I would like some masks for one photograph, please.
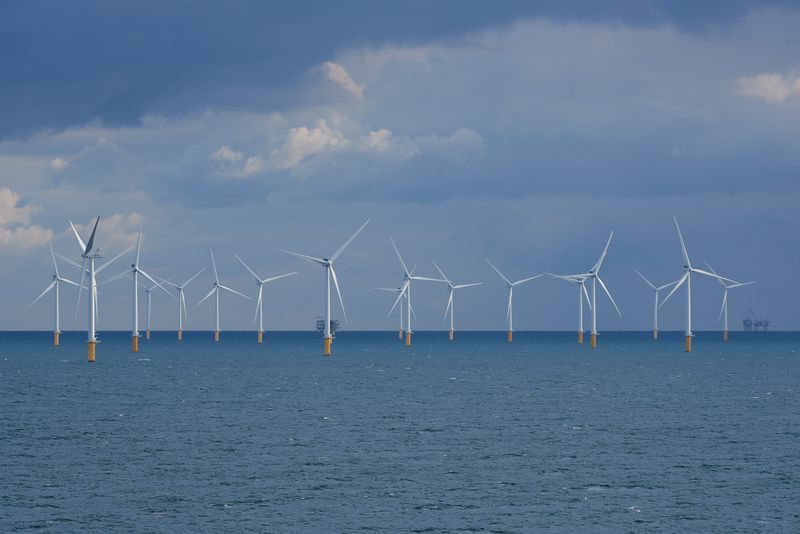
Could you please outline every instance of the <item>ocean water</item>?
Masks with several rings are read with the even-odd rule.
[[[411,350],[400,344],[395,333],[342,332],[334,343],[334,357],[323,358],[321,338],[311,333],[267,333],[264,346],[257,346],[254,332],[226,332],[218,345],[207,332],[188,332],[180,345],[172,332],[157,332],[132,355],[128,333],[103,333],[95,365],[86,363],[84,333],[65,333],[57,350],[49,333],[0,333],[0,532],[472,532],[800,532],[800,335],[785,333],[754,335],[733,332],[727,344],[718,333],[699,333],[692,354],[684,353],[682,333],[664,333],[655,344],[646,333],[603,333],[598,350],[576,345],[574,333],[515,332],[514,344],[505,343],[505,333],[458,333],[454,343],[442,332],[417,333]]]

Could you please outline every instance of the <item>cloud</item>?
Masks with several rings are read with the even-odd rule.
[[[352,95],[359,99],[363,99],[364,86],[356,83],[342,65],[331,61],[327,61],[322,64],[323,71],[328,79],[339,85]]]
[[[53,231],[39,226],[30,226],[32,214],[39,210],[34,205],[18,206],[21,196],[8,188],[0,188],[0,246],[5,250],[18,251],[39,246],[47,242],[53,236]]]
[[[227,145],[223,145],[216,151],[211,155],[211,159],[218,161],[232,162],[236,162],[241,160],[243,156],[241,152],[236,151],[232,149]]]
[[[50,166],[52,170],[57,171],[61,170],[68,166],[69,162],[63,158],[57,157],[50,161]]]
[[[737,80],[739,94],[750,97],[757,98],[769,103],[779,103],[784,102],[793,94],[800,95],[800,78],[793,81],[780,74],[772,73],[765,73],[749,77],[742,77]]]
[[[347,143],[343,133],[330,127],[325,119],[320,119],[314,128],[301,127],[291,128],[284,144],[281,148],[274,150],[273,155],[277,161],[277,169],[289,169],[297,165],[305,159],[326,150],[338,148]]]

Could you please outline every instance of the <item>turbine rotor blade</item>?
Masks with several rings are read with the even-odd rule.
[[[687,271],[678,281],[677,283],[670,292],[667,296],[659,305],[659,310],[669,299],[686,281],[691,271]]]
[[[607,254],[607,252],[614,234],[614,231],[612,230],[609,237],[607,242],[600,257],[597,262],[592,269],[592,272],[597,273],[600,269],[602,265]]]
[[[86,248],[84,254],[87,254],[92,250],[96,232],[99,223],[100,217],[98,216],[96,220],[95,224],[88,241],[86,244]]]
[[[299,273],[296,271],[294,272],[288,273],[268,278],[265,279],[260,282],[264,284],[278,280],[287,277],[294,275]]]
[[[513,286],[520,285],[543,276],[543,274],[539,274],[534,276],[523,279],[516,281],[511,284]]]
[[[412,275],[411,274],[407,268],[399,251],[395,243],[391,237],[389,237],[389,239],[393,247],[406,275],[410,277]]]
[[[454,289],[459,289],[463,288],[476,286],[483,285],[483,282],[478,282],[480,283],[473,283],[457,285],[452,288]]]
[[[501,278],[504,281],[510,286],[513,285],[507,277],[489,260],[487,259],[485,260],[492,268]]]
[[[436,263],[437,262],[433,261],[432,262],[436,269],[442,277],[442,279],[443,279],[449,283],[452,283],[443,272]]]
[[[33,300],[29,306],[31,306],[37,302],[47,293],[54,288],[57,282],[55,279],[37,298]]]
[[[218,285],[219,288],[232,293],[240,296],[248,300],[252,300],[251,298],[233,289],[223,285],[219,284]]]
[[[399,294],[392,306],[387,316],[391,314],[397,305],[404,295],[408,286],[410,282],[406,281],[401,288],[399,292]]]
[[[622,317],[622,315],[614,300],[606,286],[600,277],[595,277],[609,298],[615,309],[620,317]]]
[[[86,245],[81,238],[76,229],[74,225],[70,220],[69,224],[77,240],[82,252],[82,254],[84,254],[86,250]]]
[[[368,218],[355,233],[343,244],[334,252],[329,261],[333,262],[338,258],[349,245],[357,236],[367,225],[370,221]]]
[[[235,253],[232,254],[236,257],[236,258],[245,268],[256,280],[257,282],[261,283],[261,280],[257,274]]]
[[[282,249],[275,249],[278,251],[297,257],[304,260],[320,264],[321,265],[325,265],[325,261],[319,258],[314,257]]]
[[[645,281],[645,282],[650,288],[656,291],[660,290],[651,282],[640,272],[636,269],[633,270]]]
[[[345,308],[341,294],[340,289],[335,271],[331,264],[330,269],[331,273],[334,284],[339,300],[345,322],[347,322],[347,317],[346,313]]]
[[[674,215],[673,218],[679,237],[683,257],[685,264],[691,269],[691,265],[688,254],[677,219]]]
[[[216,283],[219,284],[219,279],[214,257],[213,252],[213,250],[209,249],[212,261],[212,266],[215,279]]]
[[[81,268],[81,273],[79,285],[79,289],[76,301],[76,305],[75,314],[74,318],[77,319],[82,291],[86,268],[85,267],[86,259],[84,256]]]
[[[95,274],[99,274],[118,259],[127,253],[131,251],[132,247],[128,247],[127,249],[121,252],[111,259],[107,261],[100,266],[95,269]]]
[[[183,283],[182,287],[184,288],[190,283],[206,269],[206,267],[204,267],[200,270],[194,275]]]
[[[206,300],[213,295],[216,290],[217,292],[217,286],[216,286],[212,288],[212,289],[208,294],[195,305],[195,309],[196,308]]]

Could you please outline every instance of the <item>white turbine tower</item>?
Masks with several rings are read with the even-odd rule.
[[[660,286],[656,286],[641,273],[635,269],[634,270],[654,292],[653,338],[654,340],[658,339],[658,319],[659,299],[660,291],[661,291],[674,285],[678,282],[674,281]]]
[[[220,340],[220,312],[219,301],[220,289],[240,296],[248,300],[252,300],[249,297],[220,283],[214,257],[212,249],[210,249],[214,279],[211,291],[194,307],[198,307],[203,302],[213,295],[215,296],[215,323],[214,340],[218,343]]]
[[[684,241],[676,217],[673,217],[674,222],[678,233],[680,242],[683,259],[683,269],[684,273],[667,296],[661,303],[659,307],[663,306],[678,289],[686,282],[687,288],[687,308],[686,319],[685,342],[685,348],[686,352],[691,352],[692,348],[692,339],[693,335],[692,328],[691,297],[691,275],[695,273],[731,283],[739,283],[735,281],[725,278],[703,270],[692,267]]]
[[[449,340],[453,342],[454,336],[454,290],[481,285],[483,284],[483,282],[454,285],[452,281],[446,276],[434,260],[433,264],[444,280],[447,284],[449,293],[447,305],[444,315],[445,319],[449,310],[450,314],[450,319]]]
[[[261,279],[235,252],[234,255],[237,259],[254,278],[258,287],[258,296],[254,319],[258,318],[259,322],[258,339],[259,344],[263,344],[263,335],[264,331],[263,324],[263,286],[266,284],[298,273],[297,271],[272,277]]]
[[[737,282],[737,283],[730,284],[718,278],[718,282],[724,287],[723,298],[720,313],[719,320],[724,320],[723,341],[728,341],[728,290],[736,288],[751,285],[757,283],[757,281],[753,281],[741,283]],[[706,265],[713,274],[718,275],[707,261]]]
[[[406,346],[411,347],[412,325],[412,318],[413,310],[411,302],[411,290],[412,282],[416,280],[421,281],[444,282],[444,280],[418,276],[413,274],[414,269],[409,271],[396,245],[391,237],[388,237],[395,251],[403,269],[403,282],[400,293],[397,298],[392,308],[392,310],[405,295],[406,300],[407,312]]]
[[[203,268],[180,285],[174,283],[166,280],[162,281],[175,288],[178,294],[178,304],[179,316],[177,337],[179,342],[183,340],[183,327],[184,319],[188,322],[188,315],[184,292],[185,288],[206,269],[204,266]]]
[[[54,271],[51,284],[31,303],[31,306],[41,299],[48,291],[54,290],[54,346],[58,347],[60,343],[60,288],[59,284],[64,283],[78,287],[77,283],[65,278],[60,275],[51,242],[49,242],[52,261],[53,261]]]
[[[147,273],[140,268],[140,256],[142,236],[142,226],[140,222],[140,226],[135,251],[135,259],[129,270],[127,270],[113,277],[106,282],[110,282],[130,274],[132,279],[132,352],[137,353],[139,350],[139,302],[138,298],[139,276],[141,276],[166,293],[171,298],[175,298],[163,286]],[[149,339],[149,326],[148,328],[147,338]]]
[[[130,247],[99,267],[95,268],[95,260],[104,257],[102,250],[94,248],[94,241],[100,218],[98,215],[88,241],[84,243],[72,222],[68,221],[81,250],[82,263],[81,268],[81,273],[76,304],[76,317],[79,309],[81,293],[83,286],[84,277],[88,275],[89,290],[90,294],[89,298],[88,311],[87,331],[88,361],[92,364],[95,360],[97,338],[96,334],[97,314],[97,286],[96,275],[100,273],[117,259],[130,250]]]
[[[331,300],[330,285],[332,277],[342,310],[343,316],[346,322],[347,317],[333,264],[335,261],[369,222],[369,218],[353,235],[332,254],[330,258],[318,258],[286,250],[279,249],[280,251],[310,262],[316,263],[325,269],[325,288],[324,339],[324,355],[331,356],[331,351],[332,336],[331,329]]]
[[[578,340],[579,345],[584,343],[584,314],[583,305],[584,297],[588,307],[592,310],[592,304],[589,298],[585,285],[587,277],[583,276],[567,276],[548,273],[549,276],[567,281],[576,284],[578,288],[579,300],[579,317]]]
[[[507,335],[507,339],[509,343],[513,341],[513,291],[515,287],[541,277],[541,274],[512,282],[489,260],[487,258],[486,261],[505,283],[508,289],[508,302],[506,319],[508,326]]]

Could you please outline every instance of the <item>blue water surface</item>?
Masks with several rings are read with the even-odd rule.
[[[440,332],[417,333],[411,349],[398,342],[397,333],[342,332],[334,342],[334,357],[322,357],[322,340],[313,333],[268,333],[260,347],[253,332],[225,332],[217,345],[209,332],[187,332],[181,344],[172,332],[156,332],[132,354],[129,333],[103,333],[95,365],[86,363],[85,333],[65,333],[60,348],[52,347],[51,333],[0,333],[0,531],[81,532],[730,532],[800,532],[800,335],[793,333],[733,334],[726,344],[719,333],[699,333],[690,354],[684,353],[682,333],[666,333],[655,343],[648,333],[603,333],[597,351],[577,344],[575,333],[517,332],[511,345],[502,333],[459,332],[452,343]]]

